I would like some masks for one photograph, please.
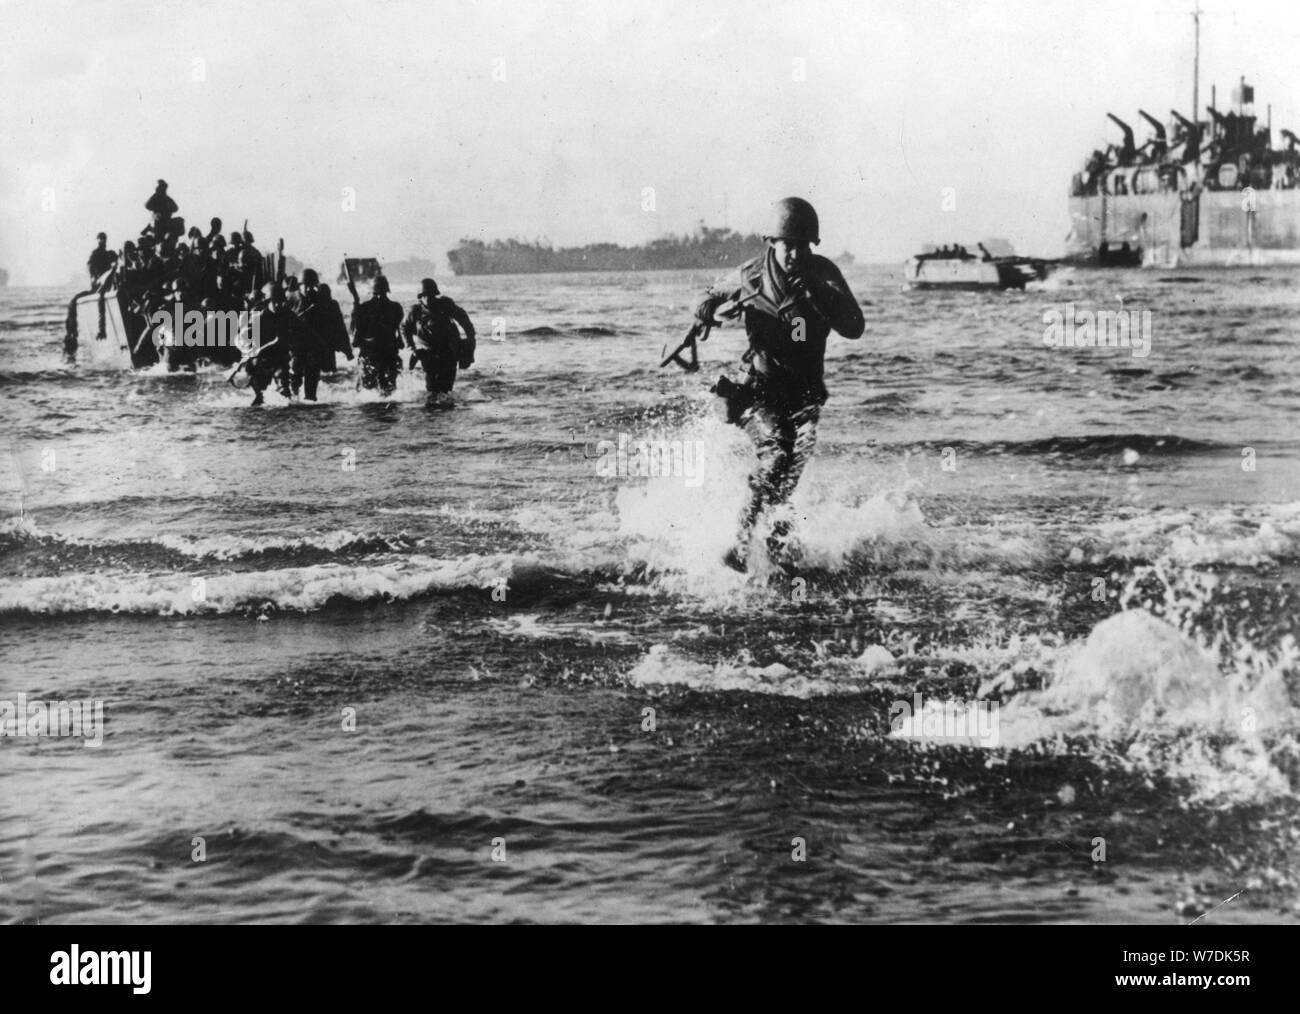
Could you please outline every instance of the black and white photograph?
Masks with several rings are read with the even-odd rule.
[[[468,0],[345,2],[22,0],[0,4],[0,631],[0,924],[26,927],[610,925],[1162,927],[1165,952],[1117,943],[1095,974],[1112,992],[1250,987],[1247,953],[1196,951],[1198,933],[1300,923],[1300,6],[1268,0]],[[64,933],[32,975],[58,985],[145,984],[149,972]]]

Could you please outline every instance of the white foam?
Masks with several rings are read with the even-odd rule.
[[[488,556],[471,555],[449,560],[413,556],[391,564],[363,566],[324,565],[263,571],[214,573],[200,568],[188,573],[134,574],[84,574],[0,580],[0,612],[47,614],[74,613],[83,611],[145,613],[162,615],[224,613],[267,607],[306,611],[318,609],[335,597],[358,601],[381,599],[399,600],[442,589],[495,587],[502,578],[508,580],[521,569],[539,565],[535,557],[497,554]],[[193,583],[197,577],[203,579],[201,589]]]
[[[627,679],[636,686],[680,686],[707,692],[740,691],[803,699],[861,693],[870,681],[858,671],[842,664],[817,666],[808,671],[797,671],[780,662],[759,667],[743,657],[710,665],[695,661],[664,644],[651,645],[646,655],[627,673]]]

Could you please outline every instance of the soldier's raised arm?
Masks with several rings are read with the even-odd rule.
[[[825,316],[833,329],[845,338],[853,340],[861,337],[865,329],[865,322],[861,308],[838,267],[831,261],[822,258],[821,271],[811,287],[815,305]]]

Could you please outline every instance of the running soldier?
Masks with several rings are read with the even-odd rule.
[[[738,572],[747,570],[751,538],[759,516],[788,502],[814,449],[821,407],[829,396],[823,380],[826,341],[832,329],[848,339],[858,339],[865,329],[862,311],[835,263],[811,252],[811,245],[820,242],[818,216],[810,203],[800,198],[787,198],[775,203],[766,253],[741,266],[734,284],[711,290],[695,311],[698,320],[713,327],[721,323],[715,314],[742,315],[750,344],[744,358],[750,369],[744,385],[730,385],[729,407],[755,444],[759,462],[749,481],[750,497],[740,517],[737,541],[723,561]],[[779,559],[787,550],[792,525],[787,516],[775,519],[767,543],[770,558]],[[739,304],[729,313],[724,304]]]

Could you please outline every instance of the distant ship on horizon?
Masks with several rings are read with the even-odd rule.
[[[642,246],[625,247],[610,242],[555,250],[549,243],[520,241],[516,239],[496,240],[490,243],[467,238],[447,254],[452,271],[457,275],[689,269],[724,269],[738,266],[764,251],[766,243],[759,235],[743,235],[728,228],[711,228],[702,224],[694,235],[662,237]]]

